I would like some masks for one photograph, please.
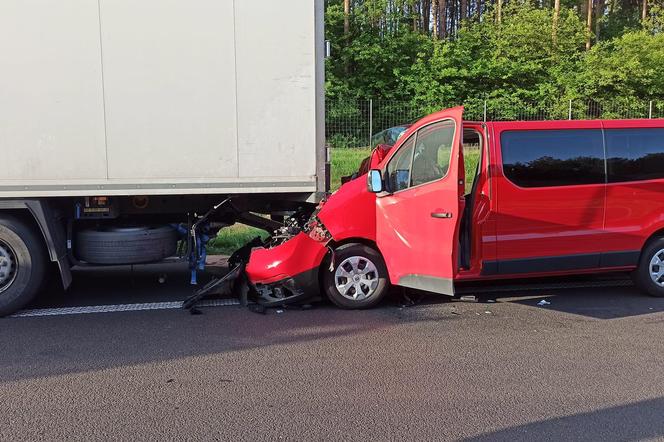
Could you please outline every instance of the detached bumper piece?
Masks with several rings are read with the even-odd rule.
[[[227,295],[239,292],[241,304],[246,306],[250,300],[264,307],[275,307],[306,304],[320,299],[319,274],[319,267],[328,250],[325,243],[317,241],[306,234],[300,233],[290,240],[274,248],[264,248],[260,238],[255,239],[235,252],[229,259],[230,271],[224,277],[214,279],[183,302],[183,308],[195,313],[199,313],[195,308],[196,303],[211,293]]]
[[[238,263],[225,275],[223,277],[214,279],[197,291],[183,302],[182,308],[190,310],[191,314],[199,312],[195,308],[195,304],[209,294],[214,291],[217,293],[231,294],[234,290],[237,281],[244,274],[244,263]]]
[[[267,307],[307,303],[320,297],[319,274],[319,267],[328,252],[325,242],[318,241],[305,233],[300,233],[289,240],[280,245],[268,249],[264,248],[254,248],[247,263],[246,270],[247,279],[253,290],[256,297],[256,302]]]
[[[296,304],[302,304],[320,300],[318,278],[318,268],[315,268],[296,276],[287,278],[277,282],[265,284],[259,283],[253,285],[256,295],[256,302],[266,307],[275,307]]]

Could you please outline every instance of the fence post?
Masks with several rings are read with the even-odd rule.
[[[373,129],[373,99],[369,99],[369,108],[368,119],[369,135],[368,144],[369,148],[372,148],[371,143],[372,145]]]
[[[649,119],[652,119],[653,103],[653,102],[651,99],[649,102]]]
[[[483,113],[483,121],[486,122],[487,120],[487,101],[485,98],[484,102]]]
[[[572,99],[569,100],[568,115],[568,119],[571,120],[572,120]]]

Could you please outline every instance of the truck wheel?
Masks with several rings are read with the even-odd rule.
[[[646,245],[642,252],[637,270],[633,274],[634,281],[638,288],[652,296],[660,297],[664,297],[664,238],[657,238]]]
[[[17,218],[9,215],[0,215],[0,316],[8,315],[24,307],[34,299],[46,276],[47,262],[46,252],[42,238],[31,228]]]
[[[74,247],[77,258],[90,264],[111,265],[150,263],[160,261],[175,254],[177,250],[177,242],[178,238],[175,229],[169,226],[149,227],[119,227],[115,226],[98,229],[90,229],[81,231],[76,234]]]
[[[369,308],[379,303],[389,290],[389,284],[386,267],[381,255],[373,249],[363,244],[352,243],[343,245],[335,250],[334,261],[332,271],[327,265],[324,269],[323,289],[333,303],[342,308],[349,309],[360,309]]]

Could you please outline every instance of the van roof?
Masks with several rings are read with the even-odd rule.
[[[468,120],[464,120],[464,124],[485,124],[502,129],[511,128],[526,129],[530,128],[543,129],[549,128],[553,129],[572,128],[598,128],[602,127],[613,128],[648,127],[664,127],[664,118],[658,118],[656,119],[608,119],[602,120],[598,119],[592,120],[560,120],[512,121],[487,121],[487,122]]]

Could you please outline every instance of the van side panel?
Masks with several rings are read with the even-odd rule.
[[[594,129],[599,137],[599,160],[602,165],[601,123],[592,121],[560,121],[556,122],[529,122],[495,123],[495,154],[496,191],[498,198],[496,218],[498,263],[487,267],[490,272],[505,274],[567,270],[600,267],[600,254],[606,247],[607,236],[603,228],[605,188],[605,183],[594,184],[549,186],[536,184],[531,187],[522,187],[507,178],[501,146],[501,135],[507,131],[533,131],[571,129]],[[555,165],[555,160],[544,158],[545,162]]]
[[[610,246],[614,251],[625,251],[623,262],[636,265],[638,261],[638,254],[649,237],[658,230],[664,229],[664,178],[653,179],[653,174],[644,175],[645,180],[613,182],[618,178],[611,177],[613,172],[609,169],[609,182],[607,186],[606,213],[606,229],[610,236]],[[664,129],[664,120],[617,121],[604,121],[603,123],[607,137],[607,148],[614,150],[608,152],[609,159],[619,156],[628,161],[637,159],[636,146],[630,146],[629,136],[623,137],[619,131],[617,138],[612,138],[613,130],[630,132],[634,129],[660,129]],[[652,153],[643,159],[641,165],[646,165],[648,169],[660,169],[664,175],[664,168],[660,168],[664,153],[664,139],[660,140],[655,139],[653,145],[647,147],[662,152]],[[637,136],[636,143],[640,145],[645,137],[638,137],[640,130],[632,134]],[[643,169],[636,164],[637,168],[632,170]]]

